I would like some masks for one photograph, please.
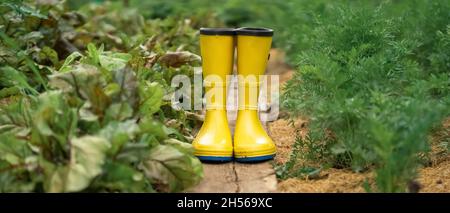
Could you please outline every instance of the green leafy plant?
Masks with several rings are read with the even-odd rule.
[[[78,11],[67,11],[64,2],[7,1],[0,3],[1,16],[0,23],[0,97],[8,100],[8,104],[0,104],[0,192],[164,192],[181,191],[198,183],[203,175],[201,162],[193,155],[193,149],[189,143],[192,137],[186,130],[190,128],[184,112],[172,109],[167,98],[171,96],[170,80],[175,75],[184,73],[192,76],[194,65],[198,65],[199,57],[187,50],[197,51],[196,34],[189,24],[175,19],[146,21],[132,8],[120,8],[113,4],[88,5]],[[126,13],[130,16],[119,16],[118,13]]]
[[[26,191],[68,192],[79,191],[152,191],[155,186],[158,191],[178,191],[196,183],[201,179],[202,169],[200,162],[193,155],[192,146],[169,137],[178,130],[167,127],[152,115],[160,108],[163,89],[155,84],[139,84],[134,72],[126,66],[126,57],[99,50],[90,45],[87,54],[68,67],[69,71],[51,75],[49,84],[53,90],[41,94],[37,97],[24,97],[19,103],[6,107],[2,111],[1,128],[2,175],[6,178],[10,176],[14,177],[10,182],[23,178],[27,180],[29,187]],[[21,188],[15,188],[6,183],[1,191],[21,191]],[[103,57],[109,57],[107,61],[112,63],[102,63]],[[107,74],[102,74],[101,68],[106,70]]]
[[[383,6],[375,10],[346,8],[339,9],[330,17],[318,23],[312,35],[314,42],[311,49],[300,55],[299,70],[291,81],[286,86],[284,96],[283,105],[295,114],[300,114],[310,117],[309,130],[309,141],[324,148],[308,150],[323,150],[314,155],[310,155],[311,158],[338,168],[351,167],[356,171],[361,171],[373,166],[376,168],[377,187],[379,191],[390,192],[406,191],[409,183],[414,180],[416,169],[418,165],[418,154],[429,149],[427,137],[431,129],[449,115],[448,92],[448,75],[441,75],[442,69],[430,70],[423,62],[414,60],[415,52],[421,46],[414,36],[406,37],[400,33],[402,20],[389,17],[383,13]]]

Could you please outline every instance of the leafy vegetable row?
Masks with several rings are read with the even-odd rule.
[[[102,192],[124,192],[181,191],[198,183],[202,177],[202,165],[193,154],[190,131],[195,122],[187,119],[185,112],[172,110],[169,100],[172,90],[169,86],[172,76],[178,74],[193,75],[193,65],[198,65],[200,57],[188,51],[196,51],[196,31],[191,28],[189,21],[172,19],[158,20],[145,20],[133,9],[122,9],[112,4],[88,5],[78,11],[68,11],[64,3],[33,3],[29,1],[7,1],[0,4],[1,15],[0,28],[0,94],[3,99],[0,106],[0,192],[75,192],[79,191]]]

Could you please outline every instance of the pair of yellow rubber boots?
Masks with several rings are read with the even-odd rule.
[[[276,150],[274,143],[265,131],[260,122],[258,114],[258,101],[260,82],[260,76],[264,74],[268,59],[272,41],[273,30],[265,28],[240,28],[236,29],[224,28],[200,28],[200,42],[206,103],[206,111],[205,120],[193,143],[195,154],[200,160],[205,161],[227,162],[234,159],[239,162],[257,162],[271,159],[275,156]],[[226,96],[229,77],[233,72],[235,45],[237,49],[238,96],[238,112],[233,140],[228,126],[226,104]]]

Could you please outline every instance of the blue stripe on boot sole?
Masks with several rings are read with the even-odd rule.
[[[264,155],[266,156],[249,157],[237,157],[234,159],[238,162],[257,162],[269,160],[273,159],[275,155]]]
[[[211,156],[196,156],[201,160],[199,161],[210,162],[228,162],[232,160],[234,158],[232,157],[227,157]]]

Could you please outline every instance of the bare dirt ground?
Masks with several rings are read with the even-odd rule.
[[[363,185],[366,180],[371,185],[373,185],[375,176],[374,172],[356,173],[348,169],[339,169],[331,168],[320,171],[319,177],[311,180],[296,178],[291,178],[279,181],[278,186],[278,191],[283,192],[365,192]],[[430,166],[419,169],[419,174],[417,180],[420,186],[419,192],[450,192],[450,155],[446,154],[438,145],[432,143],[432,148],[430,156]],[[304,136],[307,132],[306,124],[308,120],[299,118],[294,121],[290,121],[282,117],[274,122],[269,123],[268,127],[272,137],[277,146],[277,155],[275,159],[275,164],[282,164],[288,161],[294,143],[297,136]],[[280,87],[293,76],[293,69],[284,63],[284,53],[274,48],[271,52],[271,59],[268,66],[268,74],[278,74],[280,77]],[[450,118],[444,124],[444,130],[448,132],[450,128]]]

